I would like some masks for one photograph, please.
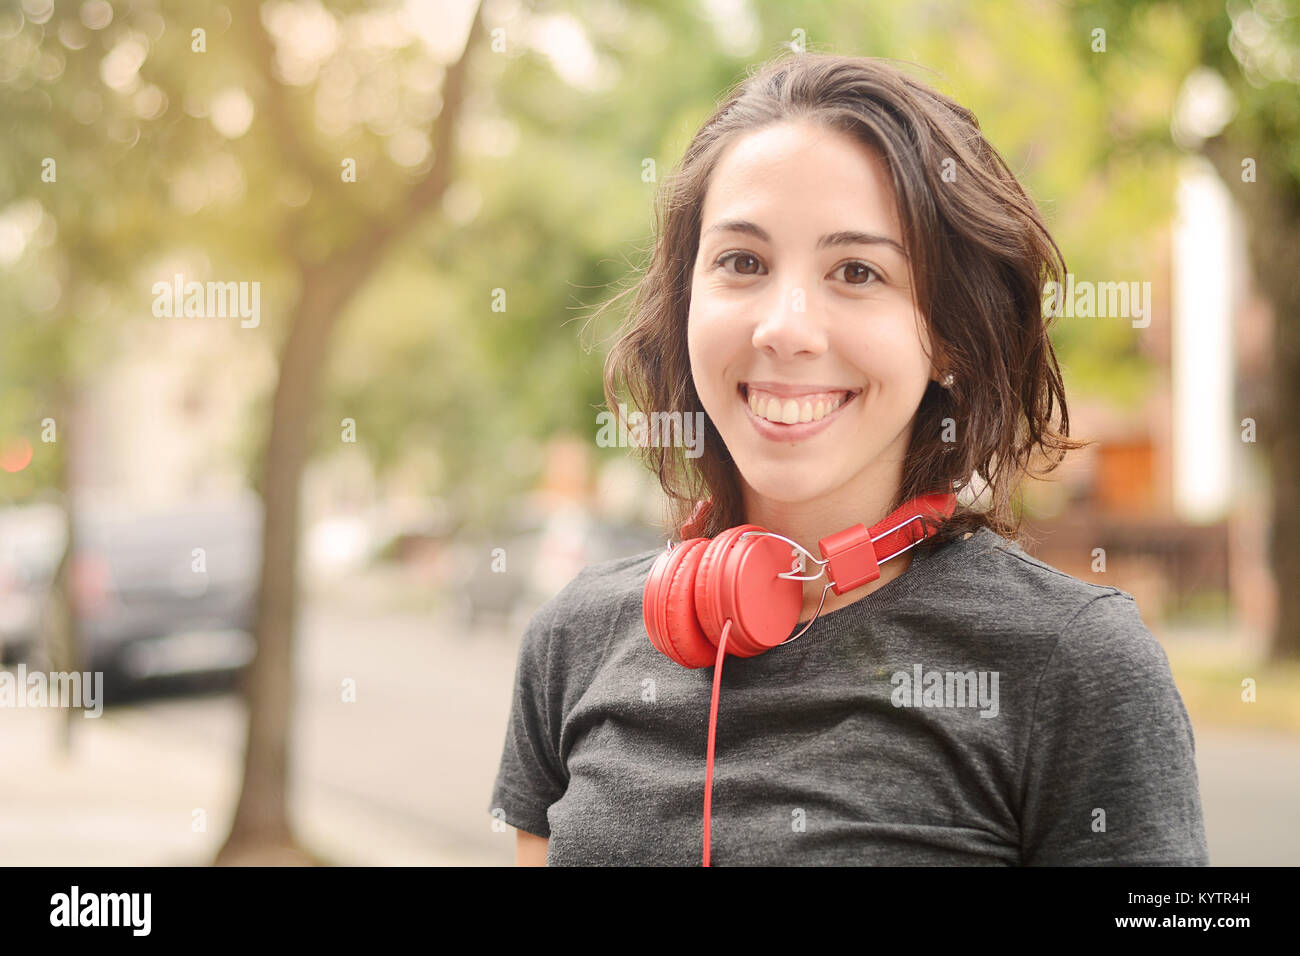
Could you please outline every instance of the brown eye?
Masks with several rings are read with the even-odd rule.
[[[877,271],[861,261],[851,261],[842,266],[845,272],[845,279],[851,284],[863,285],[868,283],[869,279],[874,276],[878,281],[881,277]]]
[[[716,265],[722,265],[731,261],[744,264],[737,269],[735,274],[742,275],[754,275],[759,274],[760,265],[756,257],[750,254],[739,252],[731,252],[718,259]]]

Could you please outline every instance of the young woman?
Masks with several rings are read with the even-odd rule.
[[[1016,544],[1012,494],[1040,452],[1050,470],[1071,447],[1063,384],[1042,314],[1042,285],[1065,274],[1064,260],[1033,205],[967,110],[881,60],[810,53],[780,58],[746,79],[699,131],[663,191],[656,247],[625,330],[608,357],[605,388],[612,409],[621,383],[642,412],[705,413],[704,455],[652,444],[643,449],[671,503],[683,543],[668,573],[678,604],[667,610],[645,585],[669,563],[655,552],[588,567],[535,615],[521,643],[511,716],[490,812],[518,829],[518,862],[556,864],[1208,864],[1190,724],[1164,654],[1127,592],[1068,576],[1029,556]],[[787,638],[758,654],[709,658],[723,615],[697,633],[691,580],[706,542],[742,525],[756,526],[807,553],[802,574],[768,575],[763,591],[796,588]],[[879,576],[839,594],[819,561],[828,537],[860,524],[876,529],[919,500],[950,502],[923,527],[931,533],[879,565]],[[712,631],[686,667],[675,658],[678,648]],[[766,597],[748,595],[751,620]]]

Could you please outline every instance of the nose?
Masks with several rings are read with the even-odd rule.
[[[826,333],[809,308],[810,290],[805,286],[776,287],[779,291],[767,305],[754,330],[752,345],[775,359],[789,360],[800,356],[811,357],[822,354],[827,348]]]

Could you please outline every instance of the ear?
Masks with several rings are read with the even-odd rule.
[[[930,380],[936,383],[940,382],[944,373],[944,366],[942,356],[936,355],[932,358],[930,369]]]
[[[935,338],[926,320],[918,312],[919,328],[923,353],[931,358],[930,373],[930,380],[937,383],[941,380],[946,363],[942,354],[935,351]]]

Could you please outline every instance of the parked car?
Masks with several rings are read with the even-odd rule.
[[[226,501],[197,503],[169,510],[97,509],[83,514],[73,572],[85,669],[104,672],[106,684],[122,687],[181,676],[238,674],[252,659],[255,649],[251,631],[260,565],[261,500],[251,495]]]
[[[215,501],[202,501],[165,509],[106,504],[80,507],[76,515],[77,541],[70,571],[82,652],[79,670],[103,672],[105,684],[120,691],[180,677],[234,678],[252,659],[255,647],[251,633],[260,564],[261,502],[252,494]],[[26,658],[38,649],[42,616],[52,610],[54,576],[67,541],[63,511],[53,506],[48,510],[12,509],[0,512],[0,631],[6,658]]]
[[[0,509],[0,664],[12,664],[30,657],[38,641],[41,612],[63,550],[65,523],[63,511],[55,504],[40,503]]]

